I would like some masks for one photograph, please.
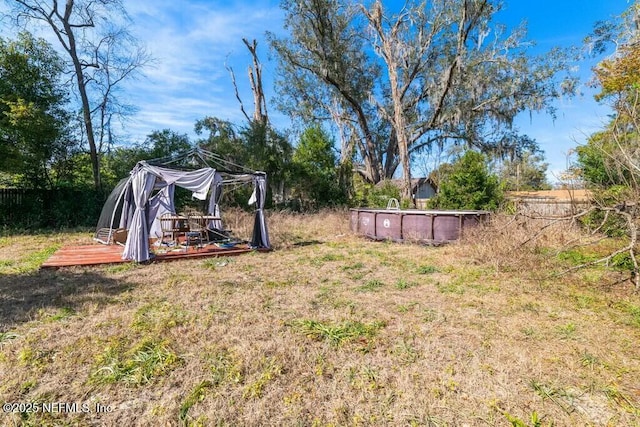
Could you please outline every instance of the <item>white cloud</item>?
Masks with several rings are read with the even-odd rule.
[[[141,132],[137,137],[139,141],[152,130],[168,128],[191,134],[195,121],[208,115],[230,120],[242,120],[229,73],[224,67],[227,63],[234,69],[241,94],[247,100],[251,99],[244,71],[251,61],[249,53],[242,42],[242,38],[258,39],[260,59],[266,61],[267,46],[262,37],[266,30],[282,22],[281,13],[274,1],[248,5],[244,3],[230,4],[221,2],[129,0],[124,4],[135,24],[132,30],[139,39],[145,42],[152,55],[156,58],[156,65],[145,70],[146,78],[129,83],[132,100],[140,109],[135,119],[137,129]]]
[[[140,142],[153,130],[169,128],[193,136],[193,128],[196,120],[209,115],[240,123],[242,118],[229,74],[225,67],[226,62],[236,71],[240,94],[247,100],[251,99],[245,71],[251,60],[250,55],[241,39],[258,39],[260,59],[266,62],[267,47],[263,37],[266,30],[281,26],[282,16],[276,1],[260,1],[249,4],[245,1],[228,2],[200,0],[124,0],[123,4],[132,21],[130,29],[133,35],[145,45],[155,59],[155,64],[142,70],[144,77],[122,83],[122,102],[137,106],[138,112],[126,122],[125,133],[132,142]],[[59,49],[59,43],[47,28],[38,29],[33,26],[34,33],[47,39],[54,47]],[[3,22],[3,37],[15,34],[8,22]],[[0,15],[9,9],[4,2],[0,2]]]

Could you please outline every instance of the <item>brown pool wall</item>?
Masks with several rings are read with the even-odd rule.
[[[432,243],[445,243],[459,239],[465,228],[474,227],[487,218],[490,213],[486,211],[460,210],[405,210],[356,208],[351,210],[350,227],[354,233],[378,240],[407,241],[414,241]]]

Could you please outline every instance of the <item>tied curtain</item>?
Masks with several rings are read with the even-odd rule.
[[[148,219],[150,226],[150,231],[149,235],[152,237],[162,238],[162,231],[160,219],[165,214],[176,214],[174,203],[175,184],[165,186],[160,191],[149,200],[148,215]]]
[[[193,192],[193,197],[205,200],[208,192],[212,185],[216,172],[211,168],[205,168],[194,171],[182,171],[152,166],[141,160],[131,173],[131,184],[127,190],[131,195],[129,206],[123,210],[134,213],[128,215],[123,212],[123,220],[126,224],[129,231],[122,258],[139,262],[150,260],[149,243],[150,230],[156,218],[150,214],[152,210],[170,212],[175,212],[172,187],[179,186],[187,189]],[[151,204],[150,197],[154,189],[162,189],[155,197]]]
[[[146,208],[147,202],[153,190],[156,179],[154,175],[141,168],[134,172],[131,182],[131,188],[133,195],[133,201],[135,208],[129,227],[129,231],[126,242],[122,258],[138,261],[145,261],[149,259],[149,229],[148,231]]]
[[[266,174],[262,173],[254,175],[254,182],[255,188],[254,193],[256,206],[256,211],[251,246],[257,248],[270,248],[270,243],[264,215],[264,209],[266,194]]]
[[[222,196],[222,192],[223,180],[222,176],[218,173],[216,173],[212,185],[210,198],[208,208],[208,214],[219,218],[221,217],[219,204]],[[223,228],[222,220],[220,219],[208,221],[208,228],[222,230]]]

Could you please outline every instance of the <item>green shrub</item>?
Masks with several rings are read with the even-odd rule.
[[[355,205],[361,207],[382,208],[386,208],[391,199],[401,200],[401,193],[400,188],[388,180],[383,181],[377,185],[365,183],[361,180],[355,188],[355,197],[353,201]],[[401,207],[402,208],[408,208],[410,203],[409,201],[403,201]]]
[[[451,165],[450,171],[440,179],[438,194],[430,202],[430,207],[444,209],[462,209],[497,210],[504,198],[503,191],[496,175],[489,173],[486,159],[484,155],[475,151],[469,150]]]

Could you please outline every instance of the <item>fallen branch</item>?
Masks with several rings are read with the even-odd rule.
[[[594,207],[593,207],[585,211],[572,215],[560,217],[553,217],[535,216],[529,215],[522,213],[516,214],[527,218],[537,220],[541,220],[552,221],[545,225],[535,234],[519,244],[515,247],[521,247],[540,236],[543,232],[543,231],[559,222],[566,221],[570,221],[573,223],[579,218],[586,215],[594,210]]]
[[[636,292],[640,290],[640,280],[639,267],[635,251],[637,243],[637,227],[635,223],[634,218],[631,214],[616,207],[612,208],[598,207],[594,207],[580,214],[574,215],[574,219],[586,215],[589,211],[599,210],[605,212],[605,218],[608,218],[608,214],[612,212],[626,218],[629,234],[629,244],[624,247],[613,252],[606,256],[599,259],[581,264],[552,275],[549,277],[557,277],[563,275],[591,266],[604,263],[608,267],[611,261],[618,255],[628,252],[633,265],[630,280],[634,285]],[[598,228],[602,228],[603,222]]]

